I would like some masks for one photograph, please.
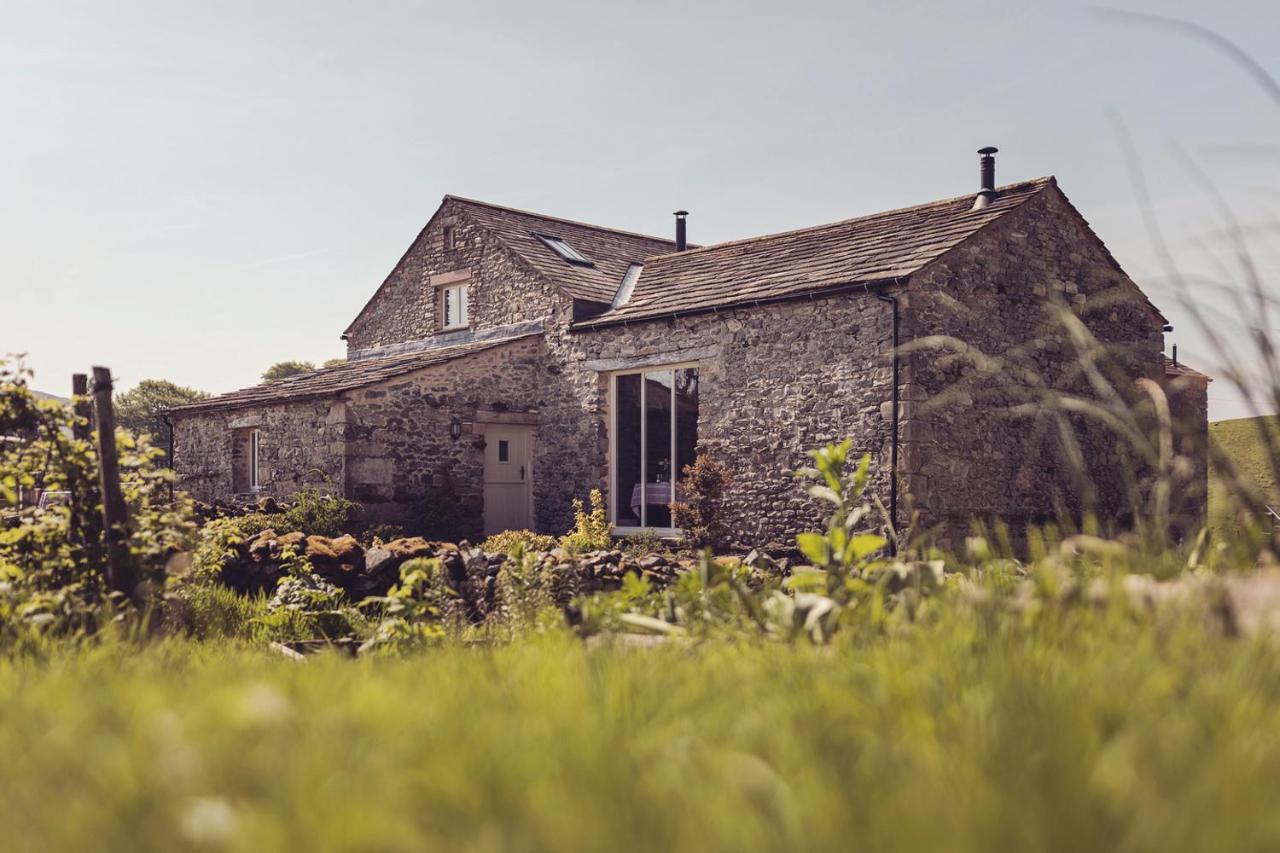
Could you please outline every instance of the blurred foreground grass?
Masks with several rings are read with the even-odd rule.
[[[1073,609],[1024,619],[994,619],[949,597],[925,624],[844,638],[827,648],[727,640],[658,648],[591,647],[557,630],[499,647],[449,645],[399,658],[350,659],[322,654],[299,664],[252,648],[169,640],[140,647],[119,642],[37,658],[0,658],[0,847],[11,850],[772,850],[1275,850],[1280,841],[1280,659],[1271,641],[1231,639],[1191,618],[1151,620],[1114,610]]]

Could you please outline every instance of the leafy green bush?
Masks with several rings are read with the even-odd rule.
[[[593,489],[590,493],[591,512],[586,512],[582,501],[577,498],[572,499],[575,519],[574,529],[559,539],[559,546],[573,554],[579,554],[613,548],[613,540],[602,493],[597,489]]]
[[[234,556],[234,546],[255,536],[265,530],[272,529],[281,534],[291,532],[297,529],[284,514],[251,513],[246,515],[216,519],[207,523],[199,532],[192,565],[196,576],[207,581],[216,578],[227,558]]]
[[[518,546],[529,552],[547,552],[556,547],[556,541],[554,537],[548,535],[538,534],[529,530],[509,530],[487,537],[481,544],[481,550],[487,553],[509,553]]]
[[[129,588],[111,592],[107,580],[107,538],[102,525],[96,450],[92,443],[75,438],[76,415],[58,403],[37,400],[27,387],[28,371],[0,359],[0,435],[19,436],[19,441],[0,444],[0,504],[15,513],[0,530],[0,646],[20,645],[32,637],[91,636],[109,622],[133,619],[153,605],[162,589],[169,560],[194,544],[195,530],[191,502],[180,494],[171,500],[173,473],[155,464],[162,451],[152,448],[146,436],[135,439],[122,429],[116,436],[120,478],[129,521],[122,533],[126,551],[121,576]],[[19,491],[35,489],[66,493],[63,504],[44,509],[20,506]]]
[[[663,542],[655,533],[645,531],[628,534],[622,538],[622,549],[625,554],[634,558],[639,558],[658,553],[664,550]]]
[[[370,547],[404,537],[405,534],[403,528],[397,525],[383,523],[366,526],[359,538],[362,545]]]
[[[288,529],[331,538],[341,536],[355,517],[360,505],[343,497],[330,494],[309,486],[294,494],[291,499],[294,503],[283,513]]]
[[[360,654],[402,652],[437,644],[443,640],[445,633],[442,623],[448,603],[458,595],[449,588],[441,560],[434,558],[415,558],[404,563],[400,570],[400,580],[385,597],[367,599],[361,605],[369,612],[379,613],[381,617],[372,634],[360,648]]]
[[[728,543],[729,532],[724,516],[724,497],[732,479],[728,469],[705,453],[699,453],[693,463],[684,467],[682,484],[683,500],[673,503],[671,510],[674,525],[682,530],[687,543],[694,548],[710,548],[717,551],[724,549]]]

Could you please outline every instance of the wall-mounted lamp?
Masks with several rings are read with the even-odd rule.
[[[456,416],[451,419],[450,428],[450,434],[452,439],[456,441],[459,440],[462,434],[462,422]]]

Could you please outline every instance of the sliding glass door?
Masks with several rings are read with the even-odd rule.
[[[698,404],[698,375],[696,367],[688,366],[614,374],[613,381],[612,467],[612,512],[615,525],[620,528],[672,529],[671,503],[682,498],[683,467],[694,462],[697,443]]]

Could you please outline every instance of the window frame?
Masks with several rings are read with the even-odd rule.
[[[441,331],[450,331],[470,328],[471,324],[469,305],[469,282],[461,282],[461,283],[439,286],[439,308],[441,320]],[[448,313],[448,294],[451,290],[461,294],[461,309],[460,314],[462,322],[458,324],[450,324]]]
[[[261,440],[259,428],[253,428],[249,430],[248,463],[248,473],[247,484],[250,492],[256,492],[261,490],[261,473],[260,456]]]
[[[612,535],[619,538],[637,534],[647,534],[663,537],[678,537],[683,535],[683,528],[674,527],[654,527],[643,523],[645,510],[642,500],[642,525],[619,527],[617,520],[617,512],[620,498],[617,493],[617,432],[616,425],[618,412],[617,393],[617,377],[631,375],[641,375],[640,409],[641,413],[641,485],[646,484],[647,419],[644,415],[647,402],[647,388],[642,374],[664,371],[671,371],[673,375],[670,433],[671,437],[671,458],[674,469],[677,462],[677,407],[674,398],[675,389],[674,371],[691,368],[699,370],[699,417],[701,413],[701,365],[695,361],[684,361],[611,371],[608,375],[608,404],[609,408],[608,433],[608,515]],[[673,501],[675,496],[676,473],[673,469],[672,490]]]
[[[534,236],[565,262],[575,266],[595,268],[595,262],[576,248],[564,238],[550,234],[534,232]]]

